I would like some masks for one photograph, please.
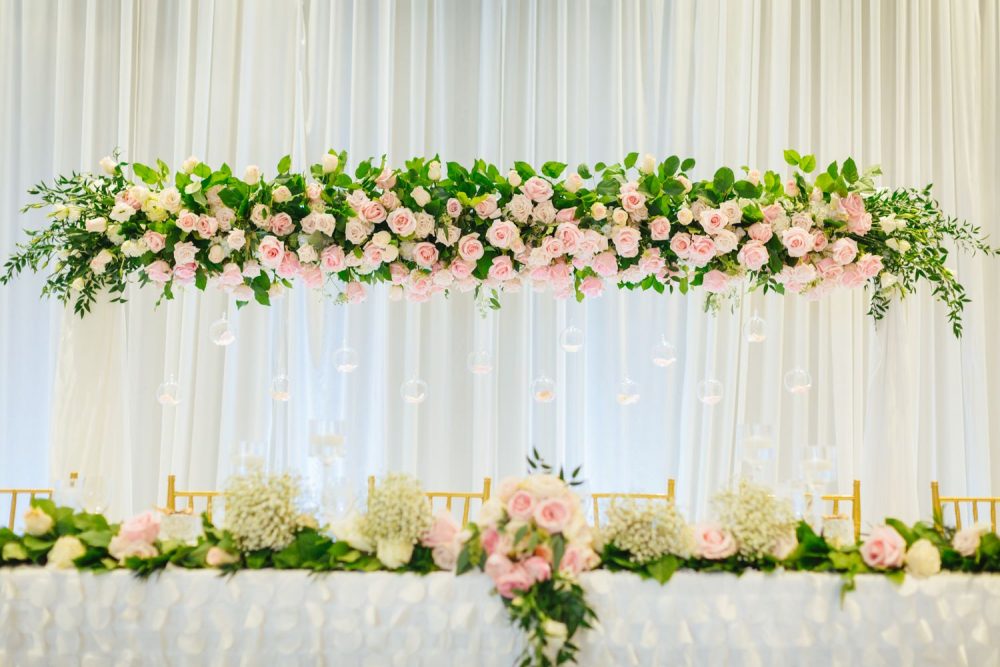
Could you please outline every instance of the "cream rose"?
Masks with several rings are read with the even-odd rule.
[[[24,530],[27,535],[38,536],[48,533],[54,525],[54,521],[50,515],[37,507],[33,507],[24,514]]]
[[[905,559],[905,566],[907,573],[919,578],[930,576],[938,573],[941,569],[941,559],[939,549],[928,540],[923,537],[912,544],[906,554]]]
[[[80,540],[73,536],[63,536],[58,538],[50,550],[47,555],[47,567],[58,569],[68,569],[74,566],[74,560],[81,557],[86,553],[86,549]]]

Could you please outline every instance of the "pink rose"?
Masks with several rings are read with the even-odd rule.
[[[203,238],[211,238],[218,230],[218,223],[217,219],[211,216],[201,215],[198,220],[196,228],[199,235]]]
[[[422,538],[423,545],[432,548],[441,545],[446,545],[452,543],[455,539],[460,529],[458,524],[450,512],[442,510],[438,512],[434,518],[434,522]]]
[[[576,222],[575,215],[575,208],[570,207],[561,209],[557,212],[556,221],[560,223],[567,223]]]
[[[815,265],[820,276],[825,279],[838,280],[843,273],[843,269],[832,257],[826,257],[817,262]]]
[[[488,274],[490,278],[501,281],[505,281],[511,279],[516,275],[511,258],[505,255],[493,258]]]
[[[197,215],[187,210],[181,212],[177,219],[176,224],[182,231],[190,233],[195,229],[198,223],[199,219]]]
[[[622,207],[630,213],[635,213],[642,210],[646,202],[646,197],[638,191],[633,190],[624,193],[621,196]]]
[[[530,519],[534,511],[536,503],[535,498],[530,492],[523,490],[517,490],[507,502],[507,511],[511,518],[517,520],[526,521]]]
[[[665,267],[665,261],[662,257],[659,248],[652,248],[645,252],[638,265],[640,270],[644,275],[657,274]]]
[[[173,255],[174,259],[177,264],[186,264],[194,262],[197,254],[197,249],[192,242],[184,242],[175,244],[173,251]]]
[[[856,264],[849,264],[844,267],[839,281],[842,286],[852,289],[862,286],[867,278]]]
[[[495,220],[485,234],[489,243],[495,247],[504,249],[509,248],[514,239],[518,237],[518,231],[516,226],[508,220]]]
[[[682,232],[674,235],[670,242],[671,251],[681,259],[687,259],[690,253],[691,240],[691,236],[686,233]]]
[[[157,260],[146,266],[145,270],[149,279],[155,283],[162,284],[167,282],[171,279],[173,271],[167,262],[162,260]]]
[[[670,228],[671,230],[670,223],[665,217],[660,216],[653,219],[649,223],[651,238],[653,240],[665,240],[669,238]]]
[[[797,182],[793,179],[788,179],[784,185],[784,189],[787,196],[792,197],[798,197],[800,191],[798,187]]]
[[[401,236],[408,236],[412,234],[416,231],[417,224],[416,219],[412,212],[408,208],[402,207],[394,210],[390,213],[387,219],[388,226],[392,231]]]
[[[155,541],[159,535],[160,523],[160,514],[152,510],[149,510],[124,521],[122,524],[118,534],[124,539],[130,542],[143,542],[149,544]]]
[[[692,238],[687,259],[693,266],[700,267],[705,265],[714,257],[716,248],[713,240],[707,236],[696,236]]]
[[[535,555],[530,557],[523,562],[524,569],[534,582],[540,582],[548,580],[551,576],[551,566],[543,557]]]
[[[450,217],[455,218],[459,217],[462,211],[462,204],[458,199],[454,198],[450,198],[446,204],[446,211]]]
[[[312,289],[317,289],[323,286],[323,275],[319,266],[314,265],[310,265],[305,267],[301,267],[299,271],[299,275],[303,280],[307,288]]]
[[[714,209],[707,209],[702,211],[699,217],[699,222],[706,233],[713,234],[721,230],[729,223],[729,219],[720,210]]]
[[[388,190],[394,187],[396,183],[396,175],[389,167],[385,167],[378,177],[376,179],[376,185],[383,191]]]
[[[715,269],[710,271],[704,275],[702,286],[710,293],[719,293],[725,291],[728,285],[729,278],[726,274],[719,270]]]
[[[595,276],[589,276],[582,281],[581,280],[580,289],[585,296],[592,298],[600,296],[604,290],[604,285],[601,279]]]
[[[505,574],[500,576],[494,580],[498,593],[503,597],[509,599],[513,598],[517,592],[524,592],[530,589],[533,583],[532,577],[527,572],[523,566],[517,565]]]
[[[197,271],[197,265],[193,262],[190,263],[178,264],[174,267],[173,274],[174,280],[179,284],[185,285],[193,282]]]
[[[906,551],[906,543],[902,536],[893,528],[889,526],[878,526],[873,529],[860,548],[860,552],[865,563],[870,567],[878,569],[889,569],[902,567]]]
[[[870,231],[872,224],[872,217],[870,213],[865,213],[855,218],[849,218],[847,225],[848,230],[852,233],[860,236],[864,236]]]
[[[818,231],[813,234],[814,240],[813,251],[818,252],[822,252],[826,248],[829,243],[828,238],[825,233],[821,231]]]
[[[865,206],[862,197],[857,193],[853,193],[839,200],[839,205],[845,212],[849,219],[858,218],[865,214]]]
[[[449,269],[456,280],[464,280],[470,277],[475,267],[475,263],[459,259],[455,259],[449,264]]]
[[[559,571],[574,576],[590,568],[593,564],[593,559],[590,549],[583,548],[574,544],[570,544],[566,549],[559,564]]]
[[[814,237],[806,230],[799,227],[791,227],[782,231],[781,241],[791,257],[802,257],[812,250],[814,245]]]
[[[306,190],[306,194],[308,199],[313,200],[317,200],[321,198],[322,192],[322,188],[319,184],[314,182],[307,185]]]
[[[432,243],[426,242],[421,242],[414,245],[413,252],[414,261],[420,266],[426,268],[431,268],[438,259],[439,255],[437,248]]]
[[[495,528],[491,527],[482,531],[480,535],[480,542],[486,554],[490,556],[497,552],[497,549],[501,542],[499,533]]]
[[[280,265],[284,254],[284,245],[282,241],[272,236],[266,236],[261,241],[257,250],[257,254],[264,266],[274,269]]]
[[[360,216],[370,223],[378,223],[386,220],[386,208],[378,201],[368,201],[362,204],[360,211]],[[413,225],[415,228],[415,220]]]
[[[750,238],[761,243],[766,243],[773,237],[773,229],[770,224],[761,222],[756,222],[749,227],[747,231]]]
[[[206,564],[210,567],[218,567],[235,563],[239,560],[239,556],[230,553],[218,547],[212,546],[206,554]]]
[[[556,228],[555,236],[562,242],[563,248],[566,253],[574,253],[584,238],[584,234],[575,222],[563,222]]]
[[[737,255],[737,259],[739,264],[752,271],[757,271],[767,264],[769,259],[769,253],[763,243],[757,240],[750,240],[743,245]]]
[[[559,497],[553,497],[542,501],[536,505],[533,515],[536,523],[542,528],[551,533],[558,533],[563,530],[570,518],[571,509],[566,501]]]
[[[243,284],[244,281],[241,269],[236,263],[227,263],[224,267],[222,272],[219,277],[219,285],[226,287],[234,287]]]
[[[542,242],[542,250],[549,259],[555,259],[561,257],[564,253],[564,249],[561,239],[554,237],[545,237]]]
[[[767,223],[772,223],[784,215],[784,210],[782,206],[776,202],[763,208],[762,212]]]
[[[500,577],[510,573],[514,567],[513,563],[503,554],[498,552],[494,552],[489,554],[484,565],[484,572],[495,581]]]
[[[525,195],[535,202],[542,202],[551,199],[553,192],[552,186],[548,181],[537,176],[533,176],[523,184],[522,189]]]
[[[287,213],[282,212],[273,216],[270,221],[270,228],[271,232],[278,236],[285,236],[292,232],[294,228],[294,224],[291,216]]]
[[[635,228],[626,226],[619,226],[614,229],[612,233],[612,240],[619,255],[628,258],[635,257],[638,253],[638,246],[640,238],[640,233]]]
[[[595,272],[604,277],[614,276],[618,272],[617,256],[611,251],[606,251],[595,256],[592,261],[591,265]]]
[[[460,256],[465,260],[474,263],[484,256],[484,249],[483,245],[478,238],[479,234],[468,234],[459,239],[458,249]]]
[[[726,254],[736,249],[738,243],[738,239],[735,233],[729,229],[721,229],[712,238],[716,248],[716,254],[721,255]]]
[[[489,195],[486,199],[476,204],[474,208],[476,212],[483,219],[491,217],[498,209],[497,203],[495,195]]]
[[[877,275],[882,271],[883,267],[882,256],[870,254],[865,254],[857,261],[857,265],[862,274],[867,278],[871,278]]]
[[[292,278],[298,275],[301,265],[295,252],[291,251],[286,251],[282,257],[281,262],[277,268],[277,274],[283,278]]]
[[[156,254],[165,248],[165,237],[161,234],[152,230],[149,230],[144,234],[143,239],[150,252]]]
[[[856,243],[853,239],[843,238],[834,242],[830,247],[831,255],[836,262],[841,265],[847,265],[854,261],[858,252],[858,248]]]
[[[700,558],[711,560],[723,560],[737,553],[737,545],[732,535],[723,529],[718,524],[709,522],[696,525],[694,529],[695,537],[695,555]]]
[[[359,282],[353,281],[348,283],[346,289],[346,296],[348,301],[353,304],[363,302],[367,296],[366,288]]]
[[[337,272],[342,271],[345,267],[345,255],[342,248],[336,245],[332,245],[327,247],[322,251],[320,260],[323,269],[329,272]]]

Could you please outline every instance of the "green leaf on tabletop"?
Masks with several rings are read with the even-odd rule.
[[[109,545],[112,538],[111,532],[107,530],[89,530],[80,533],[77,537],[85,544],[94,547],[98,547],[105,548]]]
[[[564,163],[554,161],[544,162],[541,168],[543,174],[551,179],[557,179],[565,169],[567,165]]]
[[[667,583],[674,573],[680,567],[680,560],[675,556],[668,554],[659,559],[651,562],[646,565],[646,570],[652,578],[659,582],[661,585]]]
[[[898,586],[904,582],[905,578],[905,570],[901,569],[897,569],[895,570],[887,571],[885,575],[887,579]]]
[[[723,167],[716,171],[713,180],[713,188],[718,195],[723,196],[732,188],[735,178],[733,171],[727,167]]]
[[[23,561],[28,560],[29,556],[23,544],[17,541],[7,541],[0,550],[0,560],[7,561]]]
[[[996,558],[1000,557],[1000,537],[994,532],[988,532],[981,536],[980,543],[979,552],[982,557],[991,558]]]
[[[908,547],[912,545],[916,540],[918,538],[913,530],[900,520],[893,518],[887,518],[885,521],[886,525],[890,526],[896,530],[904,539]]]
[[[810,173],[815,170],[816,166],[816,160],[815,156],[810,154],[802,157],[799,163],[799,166],[802,171],[806,173]]]
[[[783,154],[786,163],[792,166],[799,166],[801,158],[800,154],[796,151],[791,149],[786,149]]]
[[[160,180],[160,174],[150,167],[141,163],[132,163],[132,167],[136,175],[146,183],[152,185],[157,184]]]
[[[636,163],[638,159],[639,155],[637,152],[630,152],[625,158],[623,163],[626,169],[631,169]]]
[[[859,180],[859,176],[856,164],[852,158],[847,158],[844,163],[842,169],[842,174],[847,183],[852,184]]]
[[[279,174],[286,174],[289,172],[291,165],[291,159],[290,155],[286,155],[280,159],[277,165],[277,170]]]
[[[54,540],[49,540],[30,535],[27,535],[22,538],[22,545],[31,552],[39,553],[40,552],[46,552],[54,545]]]
[[[247,553],[245,557],[247,568],[250,569],[261,569],[266,566],[270,552],[266,550],[261,550]]]
[[[31,506],[40,509],[54,519],[54,520],[58,518],[56,504],[51,499],[43,498],[35,498],[31,500]]]

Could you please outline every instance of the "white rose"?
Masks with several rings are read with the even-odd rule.
[[[316,251],[310,244],[305,244],[299,248],[298,255],[300,262],[307,263],[315,262],[319,256]]]
[[[255,165],[250,165],[245,168],[244,181],[250,185],[255,185],[260,182],[261,174],[261,170],[259,166]]]
[[[159,553],[156,547],[149,543],[140,540],[136,541],[132,541],[128,540],[121,535],[116,535],[111,541],[108,546],[108,553],[122,564],[128,558],[134,556],[143,559],[155,557]]]
[[[226,242],[229,247],[234,250],[240,250],[245,244],[245,230],[237,229],[230,232],[226,238]]]
[[[418,186],[411,191],[411,195],[417,204],[422,207],[426,206],[429,202],[431,198],[430,194],[421,186]]]
[[[436,566],[444,570],[449,571],[454,570],[457,562],[457,558],[460,550],[457,544],[441,544],[436,546],[432,550],[432,558]]]
[[[624,225],[628,220],[628,214],[625,210],[620,208],[616,208],[612,214],[612,218],[613,222],[617,225]]]
[[[416,227],[415,234],[417,238],[425,238],[434,231],[434,217],[425,212],[421,211],[416,214]]]
[[[121,225],[116,224],[114,225],[109,225],[106,234],[109,240],[116,245],[121,245],[125,239],[121,231]]]
[[[388,296],[388,300],[395,302],[401,301],[404,295],[404,288],[400,285],[393,285],[389,287]]]
[[[285,186],[279,186],[273,191],[272,198],[274,202],[279,203],[283,203],[289,201],[292,197],[289,189]]]
[[[507,179],[508,183],[513,187],[517,187],[521,184],[522,180],[520,176],[516,170],[510,170],[508,174]]]
[[[583,179],[578,175],[580,174],[573,172],[566,180],[563,185],[566,190],[572,193],[576,193],[583,185]]]
[[[182,164],[181,168],[184,173],[190,174],[200,163],[200,159],[194,156],[189,156]]]
[[[98,217],[85,221],[85,227],[88,232],[97,233],[104,233],[107,228],[107,220],[103,217]]]
[[[70,221],[74,222],[78,220],[81,214],[81,210],[78,206],[72,205],[67,206],[67,216]]]
[[[277,282],[273,282],[268,290],[269,298],[272,299],[281,299],[285,295],[286,289],[283,284]]]
[[[432,161],[429,165],[428,176],[431,180],[436,181],[440,180],[442,176],[441,164],[437,161]]]
[[[82,277],[78,277],[71,283],[71,287],[74,291],[79,292],[83,290],[85,286],[85,281]]]
[[[243,267],[242,276],[252,279],[258,277],[261,273],[260,265],[256,261],[250,260],[245,263]]]
[[[692,184],[689,179],[683,176],[677,176],[676,178],[682,185],[684,189],[683,192],[686,193],[690,192],[692,188]]]
[[[880,280],[882,288],[888,288],[896,284],[899,280],[898,276],[889,272],[885,272],[880,275]]]
[[[537,496],[540,500],[563,495],[567,490],[566,484],[556,476],[551,474],[542,474],[538,475],[531,475],[526,478],[524,484],[525,489]]]
[[[203,533],[203,528],[201,519],[198,515],[179,513],[162,515],[159,533],[159,539],[164,542],[170,541],[185,543],[191,545],[196,544],[198,539]]]
[[[387,248],[391,240],[391,234],[385,230],[381,230],[373,235],[371,240],[374,245],[380,248]]]
[[[918,578],[930,576],[938,573],[941,569],[941,559],[939,550],[928,539],[919,539],[909,548],[905,556],[905,566],[908,573]]]
[[[174,186],[163,190],[159,193],[157,198],[162,208],[172,213],[176,213],[180,208],[182,202],[179,191]]]
[[[65,569],[73,567],[73,561],[85,554],[86,550],[84,546],[79,539],[73,536],[63,536],[58,539],[47,554],[47,567],[61,569]]]
[[[335,171],[339,165],[339,159],[336,154],[328,153],[323,155],[321,161],[323,173],[330,173]]]
[[[414,545],[410,542],[403,540],[381,540],[377,543],[376,552],[376,557],[389,569],[397,569],[408,563],[413,553]]]
[[[562,642],[567,640],[568,630],[566,625],[553,619],[549,618],[543,622],[542,629],[547,639]]]
[[[99,164],[103,171],[108,175],[113,175],[115,171],[116,162],[111,156],[106,156],[99,161]]]
[[[591,208],[591,216],[596,220],[603,220],[607,214],[607,210],[605,205],[600,202],[596,202]]]
[[[647,174],[651,174],[655,169],[656,164],[655,157],[651,154],[646,153],[643,157],[638,167],[640,173]]]
[[[693,219],[693,212],[689,208],[685,207],[679,210],[677,214],[678,222],[683,225],[687,225],[691,223]]]
[[[399,252],[398,248],[393,245],[389,245],[384,248],[383,253],[383,260],[386,264],[394,261],[398,258]]]
[[[106,271],[107,264],[113,260],[113,256],[107,249],[103,249],[90,261],[90,267],[95,274],[102,274]]]
[[[33,507],[24,514],[24,530],[27,535],[38,536],[48,533],[54,525],[54,521],[50,515],[37,507]]]
[[[135,257],[139,257],[145,253],[148,248],[144,242],[140,240],[125,240],[121,246],[122,252],[125,256],[134,258]]]
[[[120,202],[115,204],[110,214],[110,218],[118,222],[124,222],[129,220],[135,213],[135,209],[131,206],[123,202]]]
[[[225,252],[221,245],[215,244],[210,247],[208,256],[209,261],[216,263],[221,263],[225,257]]]
[[[370,553],[374,551],[374,547],[363,531],[363,519],[356,513],[352,512],[345,518],[333,521],[330,526],[330,529],[337,541],[344,541],[353,549],[364,552]]]
[[[963,557],[973,557],[979,548],[982,535],[986,534],[990,529],[988,525],[978,525],[970,528],[966,528],[959,531],[953,536],[952,545]]]
[[[4,544],[2,551],[0,551],[0,559],[7,561],[28,560],[28,555],[21,542],[11,541]]]

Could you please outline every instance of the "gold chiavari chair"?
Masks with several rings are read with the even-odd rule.
[[[992,531],[997,532],[997,509],[1000,502],[1000,496],[940,496],[939,485],[938,481],[931,481],[931,490],[934,515],[944,521],[943,510],[944,505],[953,505],[955,517],[955,529],[962,529],[961,504],[969,504],[974,523],[979,521],[979,505],[983,503],[988,504]]]
[[[167,498],[166,509],[168,513],[186,513],[193,514],[195,511],[195,499],[205,499],[206,503],[206,508],[205,512],[209,520],[211,520],[214,500],[224,495],[222,491],[181,491],[176,489],[176,475],[170,474],[167,479]],[[177,505],[178,499],[186,499],[186,506],[182,509],[178,509]]]
[[[629,499],[646,500],[661,500],[669,503],[673,503],[675,499],[675,481],[672,477],[667,480],[667,490],[666,494],[647,493],[621,493],[617,492],[607,493],[591,493],[594,513],[594,525],[599,527],[599,506],[601,500]]]
[[[31,503],[36,497],[52,498],[54,491],[52,488],[10,488],[4,489],[0,488],[0,497],[9,495],[11,499],[7,525],[8,529],[13,530],[17,515],[18,500],[19,496],[25,495],[29,496],[28,503],[29,508]],[[71,472],[69,476],[71,482],[74,487],[78,479],[78,472]]]
[[[462,516],[462,526],[468,523],[471,504],[472,500],[478,500],[484,503],[490,498],[491,486],[491,477],[484,477],[483,482],[483,488],[481,492],[424,492],[433,509],[435,499],[444,499],[446,509],[450,512],[452,509],[454,501],[462,501],[463,505]],[[369,476],[368,481],[368,493],[370,497],[375,488],[375,476]]]
[[[823,501],[832,502],[832,514],[824,516],[824,519],[845,519],[850,518],[853,524],[855,539],[860,539],[861,529],[861,507],[860,484],[860,480],[853,480],[852,494],[826,494],[821,496]],[[841,503],[851,503],[851,513],[849,517],[840,511]]]

